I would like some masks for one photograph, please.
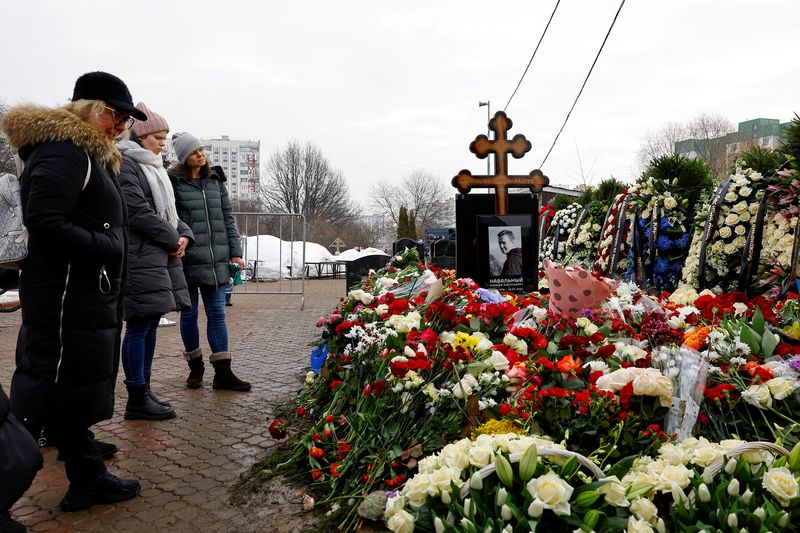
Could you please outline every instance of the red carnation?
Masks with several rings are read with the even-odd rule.
[[[281,440],[287,436],[287,432],[288,426],[286,422],[280,419],[276,419],[269,425],[268,430],[272,438],[276,440]]]
[[[310,450],[310,456],[315,459],[321,459],[325,454],[324,450],[315,446],[311,446],[313,447]]]

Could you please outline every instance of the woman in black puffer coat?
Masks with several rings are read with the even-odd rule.
[[[187,388],[199,388],[202,384],[204,365],[200,344],[198,320],[199,302],[198,293],[202,298],[207,319],[208,342],[212,351],[210,359],[215,371],[212,388],[242,391],[250,390],[250,384],[233,375],[225,319],[225,289],[230,277],[230,263],[237,263],[243,269],[242,248],[224,179],[212,170],[205,156],[203,145],[199,139],[187,133],[173,135],[172,141],[179,164],[169,172],[174,190],[178,217],[189,224],[195,239],[194,245],[187,250],[183,263],[191,300],[191,308],[180,313],[180,331],[185,350],[184,355],[190,367]]]
[[[122,298],[127,250],[127,231],[125,205],[116,177],[122,157],[112,142],[134,118],[147,118],[134,107],[128,89],[118,77],[102,72],[91,72],[77,79],[71,103],[57,110],[25,105],[7,111],[1,128],[25,165],[20,177],[24,222],[29,233],[28,254],[22,263],[19,291],[23,317],[16,349],[16,366],[11,389],[12,412],[37,438],[44,424],[64,461],[70,487],[60,505],[64,511],[76,511],[100,503],[110,503],[135,497],[141,488],[137,480],[121,480],[108,473],[88,427],[113,416],[114,390],[119,362]]]
[[[129,139],[119,141],[116,145],[123,155],[120,182],[127,204],[129,236],[128,277],[124,301],[125,334],[122,345],[122,361],[128,393],[128,400],[124,417],[128,420],[164,420],[177,416],[171,405],[155,396],[149,388],[160,317],[168,312],[190,308],[190,301],[181,261],[192,238],[191,229],[177,217],[172,187],[160,154],[163,148],[169,127],[165,119],[140,103],[136,107],[148,117],[146,121],[136,123],[132,126]]]

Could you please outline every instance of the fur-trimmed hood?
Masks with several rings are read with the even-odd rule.
[[[0,128],[7,137],[12,147],[17,150],[23,147],[32,146],[49,142],[58,142],[69,141],[85,151],[92,159],[103,165],[109,165],[116,174],[120,172],[121,154],[112,142],[90,125],[76,115],[62,108],[49,108],[33,105],[21,105],[13,108],[6,112],[0,124]]]

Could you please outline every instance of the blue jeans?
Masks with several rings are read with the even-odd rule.
[[[189,290],[191,309],[180,312],[180,331],[185,351],[190,352],[197,350],[200,346],[198,319],[199,311],[199,303],[198,292],[202,298],[207,321],[207,336],[209,345],[213,353],[228,352],[228,336],[225,318],[225,295],[226,285],[215,286],[198,286],[189,284]]]
[[[160,315],[155,317],[133,318],[127,320],[125,334],[121,347],[123,368],[125,375],[125,385],[143,385],[151,375],[156,342],[157,331]]]

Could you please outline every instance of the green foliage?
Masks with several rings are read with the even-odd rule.
[[[581,204],[579,205],[585,206],[594,201],[595,197],[595,189],[592,187],[587,187],[581,194],[578,198],[574,200],[575,202]]]
[[[409,237],[416,240],[418,238],[417,231],[416,214],[414,210],[409,210],[409,219],[408,226]]]
[[[397,239],[406,238],[417,239],[416,222],[416,216],[414,210],[409,210],[404,206],[400,206],[400,210],[398,220],[397,235]]]
[[[407,210],[405,206],[400,206],[396,239],[400,239],[408,236],[409,230],[409,219]]]
[[[743,160],[745,167],[755,170],[766,177],[770,176],[783,165],[786,160],[786,156],[780,152],[769,148],[764,148],[760,146],[754,146],[741,154],[739,159]],[[735,166],[731,169],[731,173],[735,173]]]
[[[675,154],[660,157],[653,159],[644,174],[645,178],[650,178],[672,184],[672,188],[682,191],[684,197],[689,198],[690,206],[694,204],[699,196],[703,191],[711,188],[713,184],[711,167],[700,159],[690,159],[684,156]]]
[[[618,194],[628,186],[626,184],[612,177],[613,178],[606,179],[600,182],[594,192],[594,200],[598,200],[608,205],[610,205]]]
[[[795,117],[785,131],[785,138],[780,151],[786,155],[796,160],[800,160],[800,117],[795,113]]]
[[[575,198],[571,196],[563,194],[558,194],[552,199],[551,203],[556,211],[563,209],[569,205],[575,202]]]

